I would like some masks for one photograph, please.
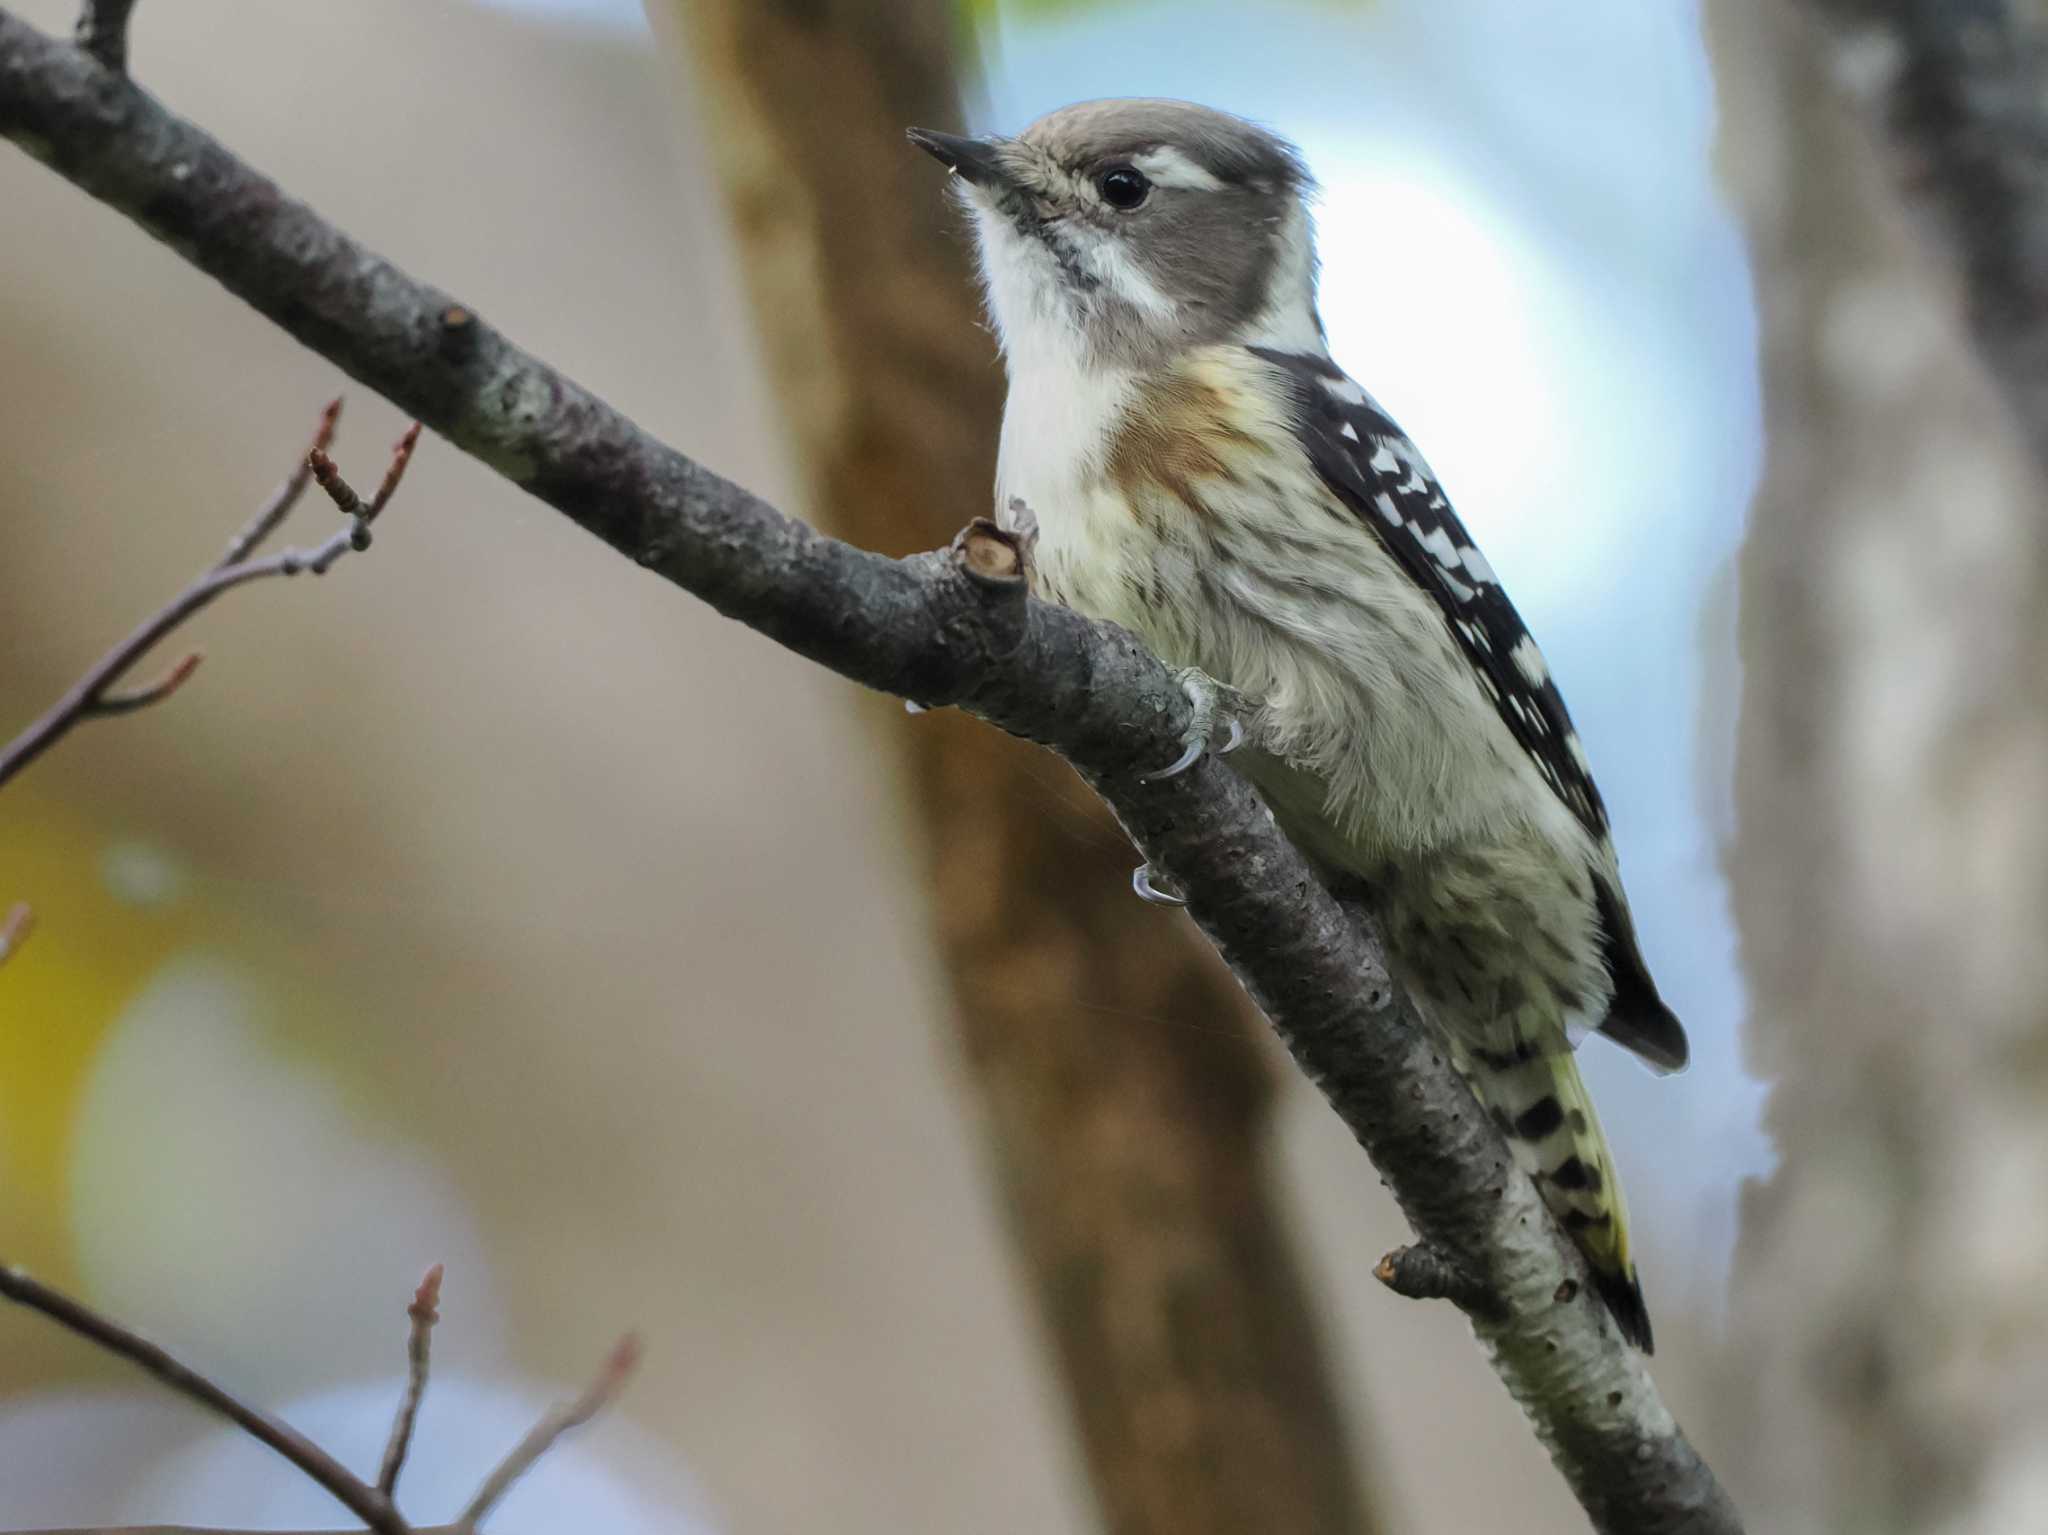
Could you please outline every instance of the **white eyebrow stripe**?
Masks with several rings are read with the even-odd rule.
[[[1177,149],[1170,146],[1161,146],[1134,158],[1132,163],[1156,185],[1174,189],[1221,190],[1224,184],[1216,177]]]

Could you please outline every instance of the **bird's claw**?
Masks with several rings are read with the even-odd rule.
[[[1141,775],[1141,782],[1161,782],[1177,777],[1193,766],[1207,751],[1206,740],[1200,735],[1191,733],[1181,755],[1166,768]]]
[[[1192,708],[1192,719],[1183,739],[1184,752],[1168,767],[1140,775],[1143,782],[1162,782],[1182,775],[1210,751],[1219,726],[1227,735],[1222,745],[1213,747],[1218,755],[1228,755],[1243,745],[1246,735],[1242,721],[1232,704],[1236,692],[1196,668],[1181,668],[1175,674]]]
[[[1186,905],[1185,897],[1156,875],[1148,863],[1140,865],[1132,873],[1132,886],[1135,894],[1142,900],[1150,904],[1172,908],[1180,908]]]

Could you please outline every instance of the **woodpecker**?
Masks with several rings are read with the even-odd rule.
[[[1376,921],[1391,968],[1450,1052],[1589,1267],[1621,1334],[1647,1353],[1654,1345],[1612,1158],[1572,1053],[1586,1033],[1604,1033],[1662,1072],[1686,1065],[1686,1035],[1659,997],[1638,948],[1601,796],[1547,663],[1423,457],[1377,402],[1332,360],[1317,307],[1311,178],[1297,150],[1259,125],[1189,102],[1132,99],[1085,102],[1050,113],[1015,137],[970,138],[913,128],[910,138],[949,167],[975,230],[988,303],[1009,376],[995,491],[998,521],[1034,532],[1033,580],[1041,596],[1130,629],[1186,681],[1198,721],[1176,770],[1194,761],[1227,714],[1239,766],[1332,886],[1356,892]]]

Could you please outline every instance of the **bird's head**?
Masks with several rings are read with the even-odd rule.
[[[1315,265],[1307,202],[1312,183],[1294,147],[1255,124],[1207,107],[1171,100],[1117,99],[1073,104],[1041,118],[1017,137],[969,138],[913,128],[908,136],[953,171],[964,203],[974,216],[991,309],[1011,366],[1146,367],[1194,346],[1235,341],[1297,351],[1322,351],[1322,333],[1315,307]]]

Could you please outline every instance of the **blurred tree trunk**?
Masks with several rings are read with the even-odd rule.
[[[1867,37],[1821,35],[1769,0],[1730,0],[1707,10],[1721,93],[1722,159],[1752,235],[1763,339],[1767,463],[1741,565],[1744,690],[1739,742],[1739,831],[1728,858],[1754,1002],[1748,1043],[1753,1066],[1773,1083],[1768,1115],[1783,1165],[1746,1199],[1735,1269],[1728,1396],[1749,1453],[1730,1457],[1749,1505],[1779,1531],[2007,1533],[2048,1527],[2048,1224],[2048,638],[2048,542],[2036,465],[1974,349],[1950,269],[1915,240],[1878,156],[1836,90],[1901,62]]]
[[[1036,750],[950,713],[907,720],[892,705],[881,720],[925,836],[933,919],[967,1060],[1036,1297],[1052,1334],[1108,1528],[1122,1535],[1328,1535],[1371,1530],[1305,1293],[1267,1181],[1270,1066],[1240,992],[1183,919],[1140,904],[1130,893],[1131,848],[1085,790]],[[1003,375],[981,320],[965,231],[943,192],[943,173],[904,142],[905,126],[958,126],[960,66],[953,0],[673,0],[649,7],[676,56],[690,61],[770,364],[821,523],[860,544],[897,554],[936,546],[989,508]]]

